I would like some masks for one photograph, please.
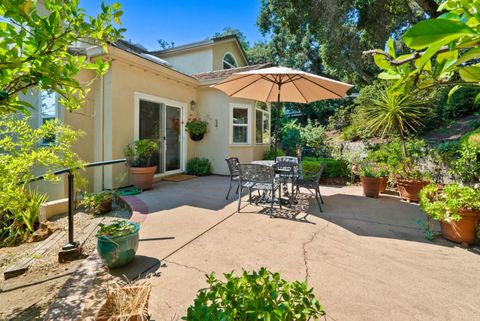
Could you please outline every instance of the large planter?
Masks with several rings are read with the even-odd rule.
[[[462,219],[459,221],[450,221],[452,222],[442,221],[440,222],[441,230],[443,237],[451,241],[464,244],[471,244],[475,242],[476,236],[476,232],[480,219],[480,211],[460,210],[460,214],[462,215]]]
[[[399,190],[400,196],[401,199],[410,202],[417,202],[419,201],[419,197],[418,195],[422,188],[429,184],[427,181],[420,181],[408,180],[398,179],[397,181],[397,185]]]
[[[204,133],[200,134],[193,134],[191,133],[189,134],[191,139],[194,141],[199,141],[203,139],[204,135]]]
[[[380,177],[379,180],[380,178],[379,191],[380,193],[384,193],[386,190],[388,181],[388,177]]]
[[[140,225],[135,222],[131,222],[135,225],[135,229],[130,234],[122,236],[97,236],[97,251],[103,263],[110,268],[115,268],[123,266],[130,262],[134,259],[138,247],[139,239],[139,231]]]
[[[132,179],[132,183],[134,186],[143,190],[151,189],[152,187],[154,174],[156,170],[157,166],[153,166],[149,167],[130,167],[129,170]]]
[[[380,189],[380,178],[374,177],[368,177],[362,176],[360,177],[361,181],[364,195],[368,197],[378,198],[379,197]]]

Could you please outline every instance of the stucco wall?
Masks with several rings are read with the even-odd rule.
[[[216,43],[213,47],[213,70],[219,70],[223,69],[223,58],[226,52],[231,53],[234,57],[237,63],[238,67],[247,65],[247,63],[244,59],[242,54],[235,42],[232,41],[228,42],[222,42]]]
[[[168,62],[173,65],[175,69],[181,72],[188,74],[207,72],[213,70],[212,61],[212,47],[207,47],[205,48],[200,48],[196,50],[183,53],[177,53],[170,55],[161,55],[160,57]]]
[[[124,157],[123,150],[126,145],[134,141],[134,94],[137,92],[181,102],[186,104],[188,110],[190,107],[190,101],[197,100],[195,87],[174,80],[153,72],[136,67],[119,60],[114,60],[111,65],[111,88],[112,92],[111,99],[111,120],[105,120],[107,122],[111,121],[112,126],[111,130],[112,134],[104,143],[111,146],[111,157],[114,159]],[[106,180],[114,187],[129,185],[129,180],[125,166],[114,166],[112,169],[112,178],[106,177]],[[191,158],[194,150],[194,143],[190,141],[187,144],[187,159]]]
[[[230,157],[238,157],[240,161],[245,163],[257,160],[262,159],[264,152],[268,149],[268,145],[255,145],[255,114],[254,110],[255,106],[254,101],[231,98],[219,91],[215,89],[207,87],[201,87],[198,91],[198,115],[209,122],[208,130],[203,139],[197,143],[196,148],[195,156],[207,158],[212,162],[212,173],[224,175],[228,174],[228,169],[224,158]],[[230,132],[231,130],[229,120],[230,114],[230,103],[246,104],[250,105],[252,118],[251,117],[252,124],[250,133],[251,137],[251,144],[245,145],[230,145]]]

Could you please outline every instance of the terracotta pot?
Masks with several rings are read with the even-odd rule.
[[[190,138],[194,141],[199,141],[203,139],[204,135],[205,134],[198,134],[198,135],[190,133]]]
[[[475,242],[476,234],[476,230],[478,225],[480,221],[480,211],[475,211],[463,209],[459,211],[463,218],[459,221],[451,221],[453,222],[442,221],[440,222],[441,230],[443,237],[451,241],[464,244],[471,244]]]
[[[398,179],[397,181],[397,185],[399,190],[400,196],[401,199],[410,202],[417,202],[420,200],[419,199],[418,195],[422,188],[429,184],[430,183],[426,181],[422,181],[406,180]]]
[[[379,180],[380,178],[380,182],[379,191],[380,193],[384,193],[386,190],[388,181],[388,177],[380,177]]]
[[[154,174],[156,170],[157,166],[153,166],[149,167],[130,167],[129,170],[132,179],[132,183],[134,186],[143,190],[151,189],[152,187]]]
[[[364,195],[368,197],[378,198],[379,197],[380,187],[380,178],[374,177],[366,177],[362,176],[360,177],[363,189]]]

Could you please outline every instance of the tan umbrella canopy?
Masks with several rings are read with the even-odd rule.
[[[275,157],[277,153],[279,110],[280,102],[310,103],[318,100],[343,98],[352,85],[298,70],[280,66],[242,72],[233,74],[223,81],[211,87],[216,88],[224,92],[229,96],[266,102],[278,102],[277,112],[275,136]]]

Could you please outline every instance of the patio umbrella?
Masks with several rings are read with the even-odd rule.
[[[275,157],[277,154],[278,135],[279,119],[279,108],[281,102],[309,103],[320,100],[329,99],[343,98],[352,85],[298,70],[280,66],[235,73],[221,82],[212,86],[224,92],[231,97],[250,99],[265,102],[277,102],[277,109],[275,133]]]

